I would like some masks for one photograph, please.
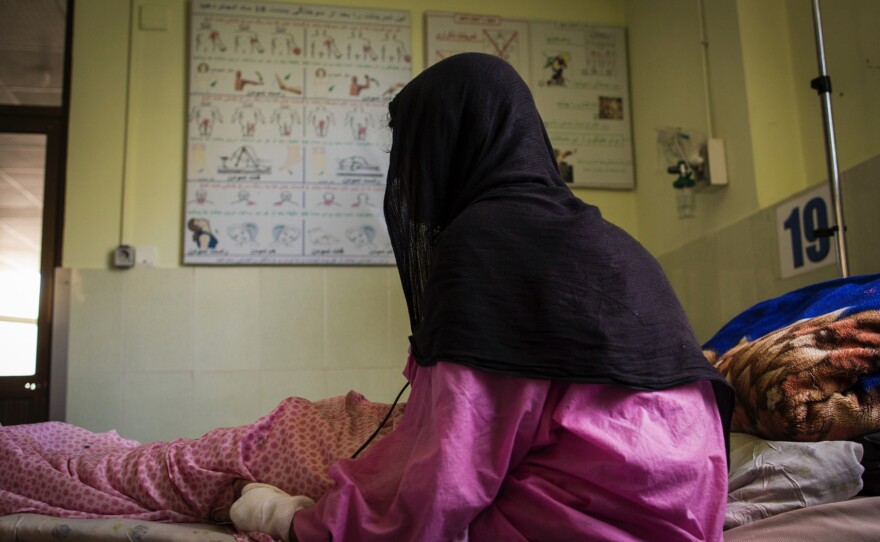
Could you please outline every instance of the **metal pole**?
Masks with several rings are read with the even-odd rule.
[[[831,188],[832,204],[834,209],[835,225],[831,227],[836,241],[838,271],[841,277],[848,277],[849,273],[845,235],[846,229],[844,218],[842,197],[831,103],[831,82],[827,72],[819,0],[812,0],[818,62],[820,75],[811,81],[811,85],[819,94],[822,107],[828,177]]]

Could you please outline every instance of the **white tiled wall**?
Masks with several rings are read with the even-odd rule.
[[[742,311],[756,303],[804,286],[839,277],[835,264],[786,279],[780,279],[776,226],[776,209],[772,206],[717,232],[705,236],[658,258],[680,298],[700,341],[705,342],[725,323]],[[842,173],[842,181],[850,270],[851,275],[880,273],[880,211],[880,156]]]
[[[382,267],[209,268],[76,270],[71,273],[66,421],[96,431],[114,429],[127,438],[146,441],[198,436],[215,427],[251,423],[289,395],[315,400],[356,389],[376,402],[391,402],[405,382],[401,372],[405,361],[409,323],[396,268]]]

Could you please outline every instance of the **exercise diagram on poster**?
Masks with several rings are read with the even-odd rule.
[[[190,65],[185,216],[183,225],[184,261],[191,264],[392,264],[394,260],[384,223],[382,204],[391,134],[387,127],[387,104],[411,77],[410,24],[408,12],[278,3],[196,1],[191,4]]]

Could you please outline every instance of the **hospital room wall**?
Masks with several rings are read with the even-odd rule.
[[[743,310],[759,302],[805,286],[840,277],[833,260],[825,266],[783,279],[780,274],[780,258],[777,243],[777,209],[770,206],[734,223],[707,234],[659,257],[661,263],[689,316],[700,341],[705,342],[726,322]],[[847,204],[846,220],[850,275],[880,273],[880,253],[877,249],[877,237],[880,232],[880,215],[877,211],[877,203],[880,199],[880,154],[842,172],[843,199]]]
[[[69,313],[60,332],[67,338],[66,359],[67,375],[66,420],[96,431],[116,429],[126,437],[144,441],[198,435],[214,427],[249,423],[290,394],[316,399],[357,389],[374,401],[390,402],[402,385],[409,324],[395,267],[196,267],[181,265],[185,165],[187,10],[184,0],[77,0],[75,15],[71,114],[63,261],[59,290],[69,301]],[[529,18],[569,18],[602,24],[624,25],[624,5],[616,0],[559,0],[542,4],[521,0],[481,2],[480,11]],[[423,69],[423,12],[427,10],[474,11],[472,3],[426,1],[406,3],[412,15],[414,72]],[[110,267],[110,251],[120,243],[158,248],[157,268],[120,271]],[[614,221],[636,234],[635,201],[631,192],[611,192],[590,195]],[[392,0],[347,0],[336,4],[397,9],[401,4]]]
[[[826,175],[820,103],[809,82],[818,75],[811,6],[808,0],[665,0],[627,0],[626,24],[628,32],[637,188],[635,192],[638,238],[654,255],[662,255],[747,217],[825,179]],[[880,100],[876,99],[880,74],[867,58],[879,48],[873,30],[880,21],[880,4],[872,0],[837,0],[822,2],[828,68],[834,83],[833,97],[840,166],[843,170],[861,163],[880,153]],[[657,128],[676,127],[711,135],[725,141],[729,187],[697,194],[696,219],[677,220],[672,178],[659,161],[656,146]],[[701,4],[707,45],[705,72],[701,57],[700,9]]]
[[[190,267],[181,265],[186,83],[186,6],[183,0],[78,0],[76,8],[70,142],[63,264],[70,272],[63,280],[70,293],[67,420],[95,430],[118,428],[125,436],[145,440],[198,434],[214,426],[247,423],[288,394],[317,399],[354,388],[376,401],[390,401],[399,388],[408,327],[405,305],[393,267]],[[703,339],[731,314],[786,284],[774,277],[775,233],[768,221],[772,204],[824,179],[818,99],[805,82],[816,75],[810,14],[802,1],[704,0],[709,49],[711,113],[717,137],[725,138],[731,184],[726,190],[698,196],[697,220],[677,220],[670,177],[657,167],[654,138],[659,125],[703,129],[707,119],[702,80],[696,0],[497,1],[480,3],[479,10],[514,17],[577,21],[626,26],[628,31],[637,187],[635,191],[580,190],[576,194],[601,208],[605,216],[634,235],[659,257]],[[838,44],[858,39],[841,27],[854,23],[841,13],[860,0],[839,0],[823,3],[837,35],[829,45],[835,86],[846,90],[845,100],[836,95],[835,112],[845,120],[839,136],[842,167],[848,168],[877,154],[877,108],[864,83],[855,86],[847,81],[865,74]],[[110,250],[119,243],[158,247],[158,267],[120,272],[109,267]],[[475,11],[470,3],[423,1],[406,3],[412,14],[414,73],[423,68],[423,11],[431,10]],[[397,1],[313,2],[398,9]],[[862,118],[855,103],[860,101],[870,114]],[[799,280],[828,276],[827,269]]]
[[[676,125],[698,130],[707,125],[706,101],[700,80],[699,47],[693,43],[699,34],[693,18],[683,22],[659,19],[665,11],[650,2],[633,2],[639,9],[628,12],[628,29],[636,44],[631,45],[634,113],[639,141],[636,146],[639,184],[637,195],[640,238],[659,259],[689,314],[701,341],[709,338],[724,322],[754,303],[804,285],[838,277],[835,265],[781,280],[775,206],[782,201],[827,182],[820,100],[808,84],[818,73],[811,5],[808,1],[763,2],[759,0],[705,0],[705,17],[709,49],[709,101],[715,135],[725,140],[730,184],[726,189],[697,195],[697,219],[675,220],[671,179],[656,169],[650,149],[650,127]],[[880,273],[880,255],[875,247],[880,224],[873,202],[880,201],[880,164],[880,71],[876,67],[880,52],[880,40],[874,30],[880,21],[880,5],[872,0],[822,1],[827,61],[834,88],[832,95],[839,163],[843,182],[851,274]],[[642,82],[647,63],[657,60],[662,42],[682,43],[682,50],[673,51],[682,67],[665,83],[658,67],[654,77]],[[696,2],[663,2],[678,14],[694,13]],[[663,99],[655,99],[648,86],[659,81],[668,88]],[[652,24],[650,32],[638,31]],[[670,104],[680,104],[670,112]]]

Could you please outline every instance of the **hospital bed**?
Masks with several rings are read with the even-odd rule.
[[[140,542],[160,541],[165,542],[236,542],[231,530],[223,526],[210,524],[166,523],[126,519],[77,519],[59,518],[35,514],[17,514],[0,517],[0,541],[33,542]]]
[[[810,286],[758,304],[732,319],[704,347],[707,357],[723,373],[738,394],[731,439],[730,487],[724,539],[730,542],[761,540],[785,541],[880,540],[880,442],[880,274],[837,280]],[[227,526],[200,524],[176,524],[124,519],[65,519],[32,514],[18,514],[0,517],[0,540],[44,542],[55,541],[232,541],[237,538]]]

